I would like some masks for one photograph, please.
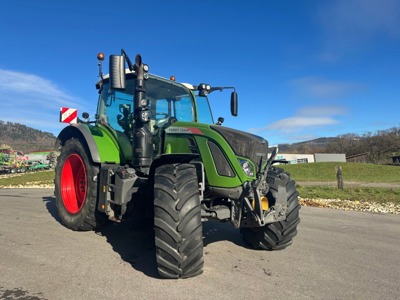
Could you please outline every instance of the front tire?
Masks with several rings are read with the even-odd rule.
[[[72,138],[65,143],[61,150],[55,170],[55,191],[57,211],[63,225],[73,230],[80,231],[86,231],[95,229],[104,221],[104,217],[99,215],[96,211],[97,197],[97,181],[96,177],[99,172],[99,167],[94,165],[88,155],[83,144],[78,139]]]
[[[297,234],[297,226],[300,221],[299,214],[300,206],[298,200],[298,194],[295,186],[295,182],[291,180],[289,174],[284,172],[282,169],[273,167],[268,172],[267,179],[269,187],[269,191],[267,195],[270,204],[274,204],[276,200],[278,189],[277,179],[281,177],[286,180],[287,203],[288,205],[286,213],[286,220],[277,222],[270,223],[260,228],[241,228],[241,232],[244,240],[255,249],[264,250],[280,250],[284,249],[292,244],[294,238]]]
[[[200,203],[198,183],[196,172],[196,168],[191,164],[169,164],[158,167],[155,172],[154,181],[154,215],[155,237],[157,268],[161,278],[184,278],[196,276],[203,272],[203,240]]]

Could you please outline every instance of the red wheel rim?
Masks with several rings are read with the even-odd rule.
[[[86,169],[84,164],[80,156],[76,154],[71,154],[67,159],[62,169],[61,176],[61,193],[63,202],[65,207],[69,213],[74,214],[78,213],[81,209],[85,201],[87,189],[87,184]]]

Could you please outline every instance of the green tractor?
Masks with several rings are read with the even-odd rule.
[[[223,118],[214,123],[207,96],[212,92],[231,88],[231,114],[236,117],[238,108],[238,97],[234,87],[213,87],[207,84],[192,85],[175,82],[174,78],[167,79],[150,74],[148,65],[142,63],[141,55],[137,55],[133,64],[125,52],[121,49],[121,55],[111,55],[109,59],[109,75],[104,75],[102,71],[103,53],[98,54],[100,79],[96,86],[99,92],[98,106],[94,121],[90,121],[87,113],[82,114],[83,119],[63,129],[57,139],[60,151],[56,168],[55,183],[56,205],[61,222],[70,229],[80,231],[97,229],[108,220],[119,222],[129,216],[150,220],[154,229],[157,265],[159,276],[163,278],[186,278],[201,274],[203,270],[203,244],[202,221],[217,220],[230,223],[241,232],[245,241],[253,248],[267,250],[281,250],[292,244],[292,240],[296,235],[300,208],[295,184],[287,172],[273,166],[277,152],[277,147],[269,153],[268,142],[261,137],[222,126]]]

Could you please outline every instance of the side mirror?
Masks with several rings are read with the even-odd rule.
[[[238,96],[236,92],[232,92],[231,95],[231,115],[233,116],[237,116],[238,114]]]
[[[109,71],[110,85],[111,89],[120,90],[124,90],[126,86],[125,69],[125,60],[124,56],[120,55],[110,55],[109,64]]]
[[[85,112],[82,113],[82,118],[86,120],[90,119],[89,118],[89,113]]]

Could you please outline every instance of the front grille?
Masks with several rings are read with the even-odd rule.
[[[212,141],[208,141],[208,145],[212,155],[216,168],[217,171],[219,175],[229,177],[233,177],[236,175],[235,174],[226,158],[219,147],[213,142]]]

